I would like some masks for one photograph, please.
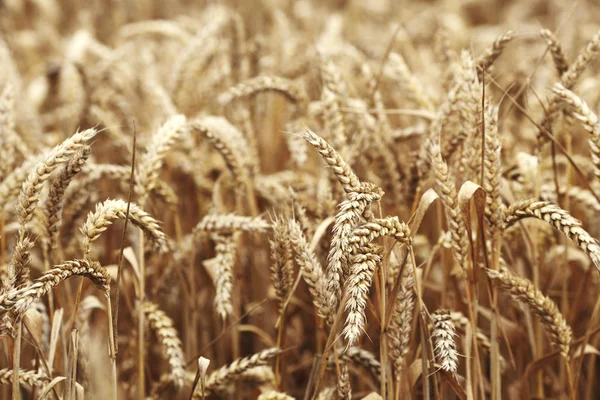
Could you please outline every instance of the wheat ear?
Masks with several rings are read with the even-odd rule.
[[[238,247],[238,233],[230,235],[223,235],[215,234],[211,236],[216,243],[215,248],[216,271],[215,294],[214,302],[216,311],[223,321],[233,312],[232,297],[232,291],[233,271],[236,259],[236,255]]]
[[[279,304],[279,313],[283,312],[283,306],[286,299],[293,284],[294,278],[293,273],[294,269],[293,265],[292,244],[289,238],[288,225],[284,219],[280,218],[276,218],[272,223],[273,235],[273,239],[269,241],[271,253],[272,262],[270,270],[270,275],[271,281],[275,290],[275,295]]]
[[[141,157],[137,171],[137,186],[141,199],[148,195],[146,194],[157,187],[158,175],[167,154],[176,141],[185,133],[186,119],[184,115],[176,115],[169,118],[152,136],[148,145],[148,151]]]
[[[454,337],[456,336],[455,327],[451,320],[450,312],[446,310],[438,310],[431,316],[433,327],[432,337],[433,336],[435,355],[441,364],[441,368],[453,374],[457,373],[458,365],[458,354],[456,349],[456,345]]]
[[[30,284],[19,289],[13,289],[0,296],[0,314],[4,314],[9,311],[18,316],[23,314],[34,301],[49,293],[55,287],[61,282],[73,276],[82,276],[90,279],[95,286],[107,293],[109,292],[109,286],[110,278],[105,268],[101,267],[98,262],[85,259],[78,259],[69,261],[56,265]]]
[[[195,227],[193,230],[193,235],[198,235],[202,232],[207,232],[225,234],[232,233],[237,231],[252,232],[264,232],[270,228],[270,224],[260,217],[249,217],[232,214],[226,214],[222,215],[214,214],[209,214],[204,217]]]
[[[257,400],[294,400],[294,397],[291,396],[285,393],[274,391],[270,391],[268,392],[262,393],[258,396]]]
[[[498,284],[501,289],[509,294],[511,298],[527,305],[534,314],[538,317],[550,336],[552,341],[560,350],[562,356],[568,360],[572,334],[571,329],[560,312],[556,304],[548,297],[543,295],[540,291],[536,289],[532,282],[527,279],[513,275],[507,271],[502,271],[488,270],[488,275],[491,280]]]
[[[338,377],[337,386],[338,399],[343,400],[352,400],[352,392],[349,373],[347,364],[344,364],[342,368],[341,372]]]
[[[218,370],[210,374],[207,378],[204,388],[208,391],[222,387],[238,378],[246,371],[255,367],[267,365],[271,359],[281,353],[281,350],[277,348],[270,348],[257,353],[251,356],[237,359],[230,364],[222,367]],[[197,390],[193,395],[194,398],[201,398],[204,396]]]
[[[582,228],[582,223],[578,220],[570,215],[567,211],[552,203],[531,199],[514,203],[507,209],[504,222],[506,228],[525,218],[535,218],[545,221],[556,229],[564,234],[570,239],[591,258],[597,269],[600,269],[600,243]]]
[[[410,337],[412,326],[414,306],[414,282],[413,267],[409,256],[402,271],[400,283],[400,287],[396,296],[395,303],[390,321],[389,330],[389,342],[391,359],[393,360],[396,379],[400,378],[400,371],[405,362],[405,358],[409,351]]]
[[[177,331],[174,327],[173,321],[155,304],[147,301],[143,305],[143,310],[147,320],[151,328],[155,333],[161,344],[162,350],[170,366],[170,379],[173,383],[176,390],[182,389],[185,383],[185,361],[182,348],[182,344]]]
[[[580,121],[584,129],[590,134],[589,143],[593,165],[594,165],[594,175],[600,180],[600,123],[596,113],[591,110],[587,103],[574,93],[558,83],[556,83],[553,88],[553,93],[558,96],[559,99],[571,107],[569,110],[574,117]]]
[[[250,97],[262,92],[271,91],[282,94],[293,103],[298,105],[303,109],[308,103],[308,98],[300,86],[289,79],[271,75],[259,76],[240,83],[218,96],[219,103],[224,104],[228,104],[235,100]]]
[[[57,238],[60,227],[64,195],[67,188],[74,177],[81,171],[83,166],[90,155],[91,150],[90,146],[84,146],[82,149],[75,153],[69,162],[62,169],[59,175],[53,181],[49,191],[48,198],[44,205],[44,222],[47,242],[50,249],[55,249],[57,245]]]
[[[491,48],[489,48],[481,55],[477,61],[477,68],[480,79],[483,74],[488,71],[493,64],[502,53],[508,43],[512,40],[514,36],[514,32],[510,31],[507,31],[497,38],[494,42]]]
[[[115,199],[113,200],[110,199],[98,204],[95,211],[89,213],[86,221],[83,225],[81,229],[83,236],[83,245],[87,255],[90,251],[91,242],[99,238],[102,233],[115,221],[119,219],[125,219],[128,208],[128,204],[125,200]],[[162,252],[166,252],[168,248],[167,238],[160,228],[158,221],[153,218],[147,213],[139,208],[134,202],[129,205],[129,218],[132,223],[137,226],[151,239],[158,250]]]
[[[23,370],[23,369],[19,371],[19,379],[22,384],[26,384],[31,387],[35,387],[42,388],[47,385],[51,380],[44,374],[34,370]],[[6,368],[0,370],[0,384],[7,385],[11,385],[13,382],[13,370]]]
[[[554,64],[559,76],[562,76],[569,68],[569,63],[565,55],[561,45],[557,38],[551,30],[545,29],[540,30],[540,34],[547,44],[553,59]]]

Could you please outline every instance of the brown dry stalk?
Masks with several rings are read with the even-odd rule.
[[[536,289],[533,283],[527,279],[513,275],[507,271],[501,271],[488,270],[488,275],[491,280],[498,284],[501,289],[509,294],[511,298],[527,305],[530,309],[538,318],[548,332],[552,341],[560,350],[563,357],[568,360],[569,358],[569,352],[572,336],[572,332],[566,321],[560,312],[556,304],[548,297],[543,295],[540,291]]]
[[[119,199],[113,200],[109,199],[101,203],[97,204],[95,211],[89,213],[86,221],[81,228],[83,236],[83,242],[84,254],[88,254],[91,250],[91,242],[97,240],[104,231],[118,219],[125,219],[128,206],[126,201]],[[159,222],[138,207],[134,202],[129,205],[129,220],[143,231],[152,241],[158,251],[165,252],[168,250],[168,243],[165,235],[160,228]]]
[[[569,111],[574,117],[580,121],[583,127],[590,135],[589,141],[588,142],[590,147],[592,160],[594,167],[594,173],[597,178],[600,179],[600,124],[596,113],[591,110],[587,103],[574,93],[558,83],[556,83],[553,88],[553,93],[563,102],[569,106]]]
[[[155,333],[161,345],[164,356],[168,360],[170,367],[170,379],[177,391],[181,390],[185,383],[185,361],[182,349],[182,344],[177,331],[174,327],[172,319],[168,317],[164,311],[160,310],[157,304],[145,301],[143,305],[144,313],[150,327]]]
[[[91,150],[90,146],[85,146],[75,153],[71,159],[61,170],[59,175],[55,178],[50,187],[48,197],[44,205],[44,218],[45,232],[47,236],[46,240],[50,249],[55,249],[57,246],[57,238],[61,223],[63,202],[65,191],[74,177],[81,171],[83,166],[90,155]]]
[[[236,259],[236,255],[238,247],[238,238],[239,234],[225,235],[214,234],[212,237],[215,242],[215,260],[216,270],[215,297],[214,301],[215,305],[215,309],[223,321],[232,314],[233,310],[232,297],[232,291],[233,271]]]
[[[513,203],[506,211],[504,223],[506,228],[525,218],[535,218],[545,221],[556,229],[564,234],[570,239],[591,258],[597,269],[600,269],[600,243],[581,227],[583,223],[570,215],[567,211],[552,203],[531,199]]]
[[[240,83],[218,96],[219,103],[224,104],[228,104],[235,100],[252,96],[265,91],[273,91],[281,94],[291,101],[292,103],[297,104],[302,110],[308,103],[308,98],[300,86],[293,81],[286,78],[270,75],[265,76],[259,76]]]
[[[457,373],[458,365],[458,354],[456,349],[456,345],[454,337],[456,336],[455,327],[451,320],[450,312],[446,310],[439,310],[432,314],[431,316],[433,327],[432,335],[434,343],[434,348],[436,357],[441,364],[441,368],[453,374]]]
[[[562,76],[569,68],[569,63],[565,55],[561,45],[558,39],[553,32],[547,29],[541,29],[540,34],[547,44],[551,54],[554,64],[559,76]]]

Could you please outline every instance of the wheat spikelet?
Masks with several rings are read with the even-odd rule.
[[[137,171],[137,187],[141,198],[145,197],[149,191],[153,190],[157,185],[158,175],[168,151],[185,131],[186,118],[182,115],[175,115],[170,118],[153,134],[148,147],[148,151],[141,157]]]
[[[42,388],[49,383],[50,379],[42,373],[38,372],[34,370],[25,370],[21,369],[19,372],[19,381],[23,384],[29,385],[31,387],[37,387]],[[7,385],[11,385],[13,382],[13,370],[6,368],[0,370],[0,384]]]
[[[241,185],[245,185],[249,176],[249,172],[247,167],[250,163],[245,155],[245,149],[249,147],[240,131],[228,122],[225,118],[219,117],[205,117],[190,123],[190,130],[194,132],[198,132],[207,138],[209,141],[222,156],[234,178]]]
[[[39,156],[33,155],[24,160],[20,166],[14,169],[4,178],[0,184],[0,209],[4,210],[9,205],[10,201],[18,196],[20,192],[23,183],[27,178],[31,170],[38,161]]]
[[[403,57],[399,54],[395,52],[391,52],[388,57],[388,65],[385,71],[393,79],[399,82],[402,88],[406,91],[409,98],[411,100],[421,107],[428,110],[434,110],[435,108],[431,99],[430,99],[421,83],[417,80],[407,65]]]
[[[258,396],[257,400],[294,400],[294,397],[291,396],[285,393],[274,391],[268,391],[270,392],[262,393]]]
[[[378,219],[374,219],[358,226],[353,230],[348,242],[352,246],[352,251],[360,250],[376,239],[384,236],[391,237],[402,243],[410,243],[410,231],[407,224],[399,221],[397,216]]]
[[[531,310],[539,319],[550,335],[553,343],[559,348],[563,357],[568,360],[572,334],[571,329],[555,304],[550,298],[543,295],[540,291],[536,289],[531,281],[511,274],[507,271],[496,271],[490,270],[487,272],[490,279],[499,285],[502,290],[507,292],[514,300],[521,302],[528,306]]]
[[[433,336],[435,355],[441,364],[441,368],[453,374],[457,372],[458,362],[458,355],[454,338],[456,335],[454,326],[451,320],[450,312],[446,310],[438,310],[431,316],[433,327],[432,337]]]
[[[343,281],[347,273],[347,256],[350,251],[350,237],[355,226],[360,220],[361,216],[367,216],[371,215],[370,206],[372,202],[380,199],[382,193],[377,187],[371,184],[362,184],[359,190],[348,193],[348,199],[339,204],[339,211],[335,218],[335,221],[332,233],[333,235],[329,252],[326,278],[328,298],[327,302],[329,310],[336,311],[341,297]],[[330,317],[327,322],[333,323]]]
[[[173,383],[177,391],[181,390],[185,383],[185,361],[182,349],[182,344],[177,331],[173,326],[173,322],[156,304],[146,301],[143,304],[143,310],[147,320],[151,328],[155,333],[161,344],[163,352],[168,361],[171,368],[170,375],[170,379]]]
[[[29,238],[26,237],[22,240],[18,240],[12,253],[11,262],[7,281],[4,285],[4,288],[19,288],[26,284],[29,279],[29,275],[31,259],[31,255],[30,253],[33,248],[34,244]]]
[[[345,305],[345,309],[347,313],[346,323],[343,330],[343,334],[348,344],[348,347],[353,346],[358,340],[365,328],[366,322],[365,310],[368,293],[370,289],[373,275],[376,267],[381,261],[381,257],[378,250],[374,248],[364,248],[361,254],[354,255],[351,259],[351,263],[350,274],[347,281],[345,290],[348,292],[348,299]]]
[[[593,37],[583,50],[580,53],[577,58],[568,69],[561,77],[561,83],[568,89],[572,88],[583,73],[586,67],[595,59],[600,48],[600,30]]]
[[[206,382],[204,388],[208,391],[212,391],[217,388],[222,387],[238,378],[246,371],[255,367],[267,365],[271,359],[281,353],[281,350],[277,348],[270,348],[257,353],[251,356],[237,359],[230,364],[222,367],[218,370],[212,373],[206,378]],[[198,390],[192,394],[194,398],[201,398],[202,395]]]
[[[56,265],[30,284],[18,289],[12,289],[6,293],[0,295],[0,314],[4,315],[9,311],[18,316],[22,315],[30,306],[35,301],[48,293],[61,282],[73,276],[82,276],[90,279],[95,286],[107,293],[109,292],[109,286],[110,278],[107,271],[96,261],[82,259],[80,260],[72,260]]]
[[[19,199],[18,210],[19,223],[24,231],[25,224],[31,220],[33,213],[38,201],[43,184],[49,178],[51,173],[55,170],[62,164],[68,161],[74,153],[83,147],[87,141],[91,140],[98,132],[94,129],[90,129],[80,132],[78,132],[55,147],[39,161],[22,185],[21,192]]]
[[[408,257],[406,263],[403,269],[398,292],[395,301],[395,305],[393,309],[389,327],[389,342],[391,359],[393,360],[396,379],[399,379],[399,373],[405,362],[405,358],[409,350],[410,336],[412,325],[414,306],[414,280],[412,263]]]
[[[360,181],[351,168],[342,158],[334,148],[322,138],[309,129],[306,129],[303,135],[304,139],[316,149],[320,153],[330,170],[335,174],[346,193],[353,191],[356,188],[360,186]]]
[[[233,270],[235,263],[238,244],[237,244],[239,234],[235,234],[226,236],[216,234],[212,236],[216,244],[215,249],[216,268],[215,297],[214,301],[217,314],[224,320],[233,313],[232,296],[232,290]]]
[[[477,61],[477,69],[480,80],[483,73],[488,71],[493,64],[502,53],[507,44],[513,39],[514,35],[513,31],[507,31],[497,38],[494,42],[491,48],[489,48],[481,55]]]
[[[321,264],[314,253],[310,249],[299,223],[291,218],[288,223],[289,240],[296,254],[296,261],[300,268],[300,271],[308,287],[310,293],[316,306],[320,316],[324,318],[331,318],[331,311],[327,299],[327,290],[324,272]]]
[[[449,173],[447,165],[442,158],[439,145],[432,143],[429,149],[431,160],[436,177],[441,199],[444,203],[448,226],[451,236],[453,251],[454,256],[463,271],[467,269],[468,257],[468,239],[465,225],[460,213],[457,194],[455,185]]]
[[[348,368],[347,364],[344,364],[341,372],[338,377],[337,386],[338,398],[341,400],[352,400],[352,393]]]
[[[381,365],[374,354],[368,351],[358,347],[350,347],[343,350],[343,352],[340,348],[340,353],[339,355],[342,360],[352,362],[368,371],[372,378],[376,381],[380,380],[381,372]]]
[[[72,180],[81,170],[89,156],[91,151],[90,146],[84,146],[81,150],[77,151],[69,161],[62,169],[59,175],[55,178],[50,187],[48,197],[44,205],[44,222],[47,242],[50,249],[56,248],[57,244],[57,237],[60,227],[64,195],[67,188]]]
[[[95,212],[90,212],[85,222],[81,228],[81,232],[83,235],[83,245],[87,255],[90,251],[91,242],[96,240],[116,220],[126,218],[128,202],[118,199],[109,199],[101,203],[97,204]],[[158,250],[162,252],[166,252],[168,248],[167,238],[160,228],[158,221],[153,218],[147,213],[139,208],[134,202],[129,205],[129,218],[132,223],[140,228],[152,241]]]
[[[569,63],[564,53],[561,45],[557,38],[551,30],[545,29],[540,30],[540,34],[545,40],[551,53],[554,64],[559,76],[562,76],[569,68]]]
[[[498,132],[498,107],[490,106],[486,109],[485,123],[486,135],[485,137],[484,178],[483,186],[487,193],[486,200],[486,216],[488,217],[492,230],[501,228],[502,220],[503,206],[502,199],[500,195],[500,189],[502,177],[501,154],[501,145]]]
[[[564,234],[570,239],[591,258],[597,268],[600,270],[600,246],[599,242],[583,229],[580,221],[573,217],[565,210],[552,203],[531,199],[513,203],[506,212],[504,223],[506,228],[525,218],[535,218],[545,221],[556,229]]]
[[[272,75],[259,76],[240,83],[218,96],[219,103],[224,104],[228,104],[235,100],[252,96],[265,91],[273,91],[281,94],[293,103],[298,105],[302,110],[308,103],[308,98],[302,89],[295,82],[288,79]]]
[[[558,83],[553,86],[553,93],[562,101],[569,105],[571,109],[570,110],[574,117],[579,120],[584,128],[590,135],[589,142],[594,170],[594,175],[600,179],[600,124],[597,116],[581,98]]]
[[[272,263],[270,269],[270,274],[271,282],[275,290],[275,295],[279,305],[279,313],[283,312],[283,306],[286,299],[293,284],[294,279],[293,272],[293,268],[292,245],[288,236],[288,225],[284,219],[280,218],[276,218],[272,223],[273,235],[273,239],[269,241],[271,252]]]
[[[252,232],[264,232],[270,228],[270,224],[260,217],[249,217],[232,214],[226,214],[222,215],[214,214],[210,214],[203,217],[203,219],[197,224],[193,230],[193,235],[198,235],[202,232],[207,232],[225,234],[232,233],[237,231]]]

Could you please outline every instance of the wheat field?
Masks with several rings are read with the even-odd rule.
[[[600,7],[595,2],[470,0],[407,1],[221,0],[3,0],[0,8],[0,399],[258,399],[262,400],[539,399],[596,399],[600,386],[600,143]]]

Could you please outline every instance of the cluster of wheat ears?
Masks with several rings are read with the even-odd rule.
[[[299,1],[281,0],[202,2],[181,0],[161,1],[7,0],[0,2],[0,287],[0,397],[4,399],[352,399],[594,399],[598,391],[600,340],[600,188],[600,121],[594,110],[600,103],[598,5],[555,1]]]

